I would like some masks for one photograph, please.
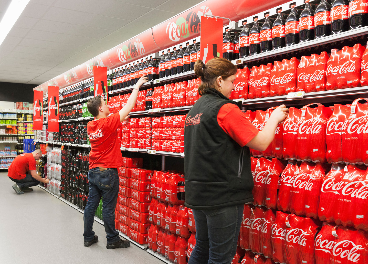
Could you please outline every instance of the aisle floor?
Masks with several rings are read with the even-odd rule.
[[[56,264],[60,263],[65,264],[95,264],[108,263],[145,264],[160,264],[165,263],[133,244],[128,249],[118,249],[110,250],[106,249],[106,241],[104,227],[95,221],[94,226],[94,230],[99,238],[99,242],[87,248],[83,246],[83,214],[38,187],[33,187],[34,192],[21,195],[17,195],[12,188],[13,182],[7,177],[7,173],[0,173],[0,264]]]

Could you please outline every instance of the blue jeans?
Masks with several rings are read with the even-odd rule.
[[[236,253],[238,239],[243,213],[244,205],[239,205],[237,206],[225,207],[220,209],[198,210],[193,209],[193,213],[195,221],[196,231],[196,244],[194,249],[188,262],[188,264],[230,264]]]
[[[117,169],[113,169],[111,168],[101,172],[99,168],[94,168],[88,171],[89,187],[89,194],[87,203],[84,212],[84,241],[89,241],[93,240],[95,233],[93,229],[94,218],[96,210],[102,196],[103,210],[102,212],[106,234],[107,242],[109,244],[119,240],[119,235],[115,228],[115,209],[116,207],[119,189],[119,181]]]
[[[9,178],[16,183],[19,187],[21,189],[38,185],[40,182],[32,177],[30,174],[26,174],[26,176],[25,178],[20,180],[14,179],[10,177]]]

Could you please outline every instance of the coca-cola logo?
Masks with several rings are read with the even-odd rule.
[[[355,181],[347,184],[345,186],[342,190],[342,195],[347,196],[349,196],[353,198],[364,199],[364,200],[368,198],[368,186],[366,182],[364,181]]]
[[[368,61],[366,62],[362,61],[361,66],[361,72],[368,72]]]
[[[287,118],[284,122],[283,128],[284,132],[284,134],[297,134],[298,128],[298,124],[294,122],[291,118]]]
[[[358,134],[367,133],[368,131],[367,132],[368,121],[367,123],[368,116],[361,116],[361,117],[350,119],[348,122],[348,124],[346,132],[349,134]]]
[[[271,179],[272,180],[270,176],[271,176],[269,171],[267,169],[266,171],[262,171],[258,172],[254,175],[254,181],[255,183],[259,183],[269,185],[271,183]]]
[[[307,29],[312,29],[314,28],[313,17],[314,16],[310,16],[306,17],[300,18],[299,24],[299,28],[300,30]]]
[[[267,40],[267,39],[271,39],[272,37],[272,30],[270,29],[266,29],[268,30],[262,30],[260,33],[260,39]]]
[[[320,12],[315,14],[314,18],[315,26],[327,24],[330,24],[331,21],[330,16],[330,12],[328,11],[323,11],[325,12]]]
[[[327,124],[326,135],[341,134],[342,132],[345,128],[345,122],[337,122],[336,119],[330,119]]]
[[[283,25],[278,25],[280,26],[276,26],[272,28],[272,36],[275,37],[280,37],[285,35],[285,26]]]
[[[325,76],[325,71],[323,70],[317,70],[310,74],[306,74],[308,73],[303,72],[298,75],[298,82],[305,82],[307,83],[319,81],[323,80],[323,79]]]
[[[293,182],[292,184],[293,188],[298,189],[303,189],[306,191],[311,191],[313,187],[313,184],[312,177],[308,176],[310,175],[305,173],[301,173],[298,175],[292,180]]]
[[[341,65],[339,65],[333,66],[332,64],[328,64],[327,69],[327,73],[328,75],[333,74],[333,75],[351,73],[356,71],[354,70],[356,70],[354,61],[348,61]]]
[[[239,45],[242,47],[249,45],[249,37],[247,36],[242,36],[244,37],[240,37],[239,40]]]
[[[299,127],[298,134],[302,135],[304,134],[308,135],[311,134],[320,134],[322,131],[322,124],[321,124],[319,119],[315,118],[311,119],[310,119],[302,121],[302,122]]]
[[[299,32],[299,22],[297,21],[290,21],[285,24],[285,32],[286,34],[293,33],[294,33],[294,34]]]
[[[253,86],[254,87],[259,87],[263,86],[268,85],[269,81],[269,77],[263,77],[257,80],[250,79],[249,81],[249,85]]]
[[[271,85],[277,85],[286,84],[292,82],[295,78],[294,79],[294,74],[292,73],[286,73],[286,74],[280,77],[278,77],[272,76],[271,81]]]
[[[333,7],[331,10],[331,16],[333,21],[343,19],[347,19],[348,17],[348,9],[349,9],[348,5],[341,5],[339,6]]]
[[[346,259],[356,264],[359,260],[361,255],[358,251],[362,250],[365,248],[361,245],[357,245],[353,242],[348,240],[343,240],[338,242],[332,241],[326,239],[322,240],[322,234],[318,234],[316,238],[315,246],[315,250],[318,251],[322,251],[331,254],[336,257],[338,257],[341,259]]]
[[[271,226],[271,237],[274,239],[278,239],[285,240],[286,235],[286,231],[288,231],[282,228],[283,227],[278,228],[278,226],[276,223]]]
[[[249,40],[250,44],[255,44],[259,42],[260,40],[259,41],[260,36],[259,33],[254,33],[250,35]]]
[[[271,222],[264,218],[253,218],[255,219],[251,219],[251,223],[250,227],[252,230],[256,230],[261,232],[263,233],[267,233],[267,228],[269,223]]]
[[[250,218],[244,218],[242,222],[242,226],[249,229],[251,226],[252,222]]]
[[[306,244],[306,240],[305,236],[307,235],[307,232],[303,231],[302,229],[296,228],[295,229],[287,230],[287,231],[285,239],[288,243],[289,242],[303,246],[307,245]]]

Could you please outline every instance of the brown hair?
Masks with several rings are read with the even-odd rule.
[[[88,101],[87,106],[89,112],[95,117],[99,114],[99,108],[102,104],[101,97],[100,95],[97,96],[92,98]]]
[[[200,78],[202,82],[198,89],[198,94],[203,95],[205,90],[209,88],[216,88],[216,85],[215,85],[217,77],[221,76],[224,80],[232,75],[236,74],[238,68],[226,59],[215,57],[204,64],[202,60],[197,60],[194,66],[194,70],[196,75]]]

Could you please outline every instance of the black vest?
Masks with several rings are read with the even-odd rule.
[[[217,116],[221,107],[225,104],[234,102],[230,100],[214,89],[208,89],[204,95],[199,99],[187,115],[184,134],[184,151],[185,155],[184,162],[185,184],[185,205],[190,208],[197,209],[210,209],[242,204],[253,201],[252,188],[253,190],[253,181],[251,170],[250,152],[248,147],[242,147],[227,134],[223,130],[219,125],[217,121]]]

